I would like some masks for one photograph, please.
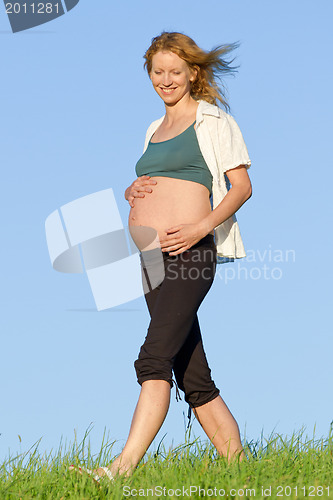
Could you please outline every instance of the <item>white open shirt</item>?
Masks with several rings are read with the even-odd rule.
[[[214,210],[220,203],[230,188],[230,182],[224,173],[228,170],[243,165],[248,169],[252,164],[241,132],[234,118],[219,107],[200,99],[196,116],[196,133],[200,150],[213,177],[211,206]],[[217,252],[217,264],[233,261],[236,258],[246,257],[244,246],[235,213],[224,222],[215,228],[215,241]],[[165,115],[151,123],[147,130],[143,153],[147,149],[149,141],[152,136],[164,119]]]

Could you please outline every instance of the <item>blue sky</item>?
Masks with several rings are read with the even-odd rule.
[[[130,208],[124,197],[124,190],[135,178],[134,166],[142,152],[145,133],[150,122],[164,114],[164,107],[143,69],[143,55],[154,36],[165,30],[186,32],[206,51],[222,43],[241,42],[236,61],[240,66],[237,76],[227,80],[231,110],[243,133],[252,162],[249,172],[253,188],[252,198],[236,213],[248,258],[219,266],[212,288],[198,311],[207,357],[217,386],[238,422],[242,437],[255,440],[274,431],[289,436],[304,426],[309,436],[327,435],[333,412],[329,389],[332,379],[331,276],[331,199],[332,171],[329,147],[332,132],[331,61],[333,5],[328,0],[320,2],[212,1],[203,2],[184,0],[174,9],[155,2],[81,1],[71,12],[42,26],[13,35],[3,6],[0,11],[1,63],[1,189],[2,267],[1,273],[0,456],[26,450],[41,437],[40,450],[58,449],[61,438],[73,442],[75,429],[79,439],[92,422],[92,450],[98,450],[105,427],[117,453],[124,445],[139,392],[133,365],[146,334],[150,317],[143,297],[98,313],[86,275],[62,274],[52,269],[47,249],[44,226],[46,217],[65,203],[112,186],[125,226]],[[163,434],[166,447],[183,443],[185,402],[176,402],[173,388],[169,414],[151,449],[155,449]],[[197,422],[193,423],[193,435],[206,439]]]

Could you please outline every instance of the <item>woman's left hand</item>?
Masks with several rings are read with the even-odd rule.
[[[166,230],[166,235],[163,239],[159,238],[162,251],[168,251],[172,255],[176,255],[182,253],[190,248],[203,238],[206,234],[200,225],[196,223],[191,223],[189,224],[181,224],[172,227]]]

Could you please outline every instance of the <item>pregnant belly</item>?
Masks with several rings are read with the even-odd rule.
[[[194,223],[199,222],[211,212],[211,206],[209,198],[209,192],[206,187],[196,182],[166,177],[157,176],[151,178],[157,181],[157,185],[151,185],[152,193],[145,193],[145,198],[134,198],[134,207],[130,210],[128,222],[130,233],[139,250],[148,250],[154,248],[159,247],[159,238],[165,236],[166,229],[179,224]],[[214,234],[213,229],[210,234]]]

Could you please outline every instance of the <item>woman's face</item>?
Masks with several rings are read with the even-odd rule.
[[[174,53],[167,51],[159,51],[152,58],[152,69],[150,75],[151,80],[155,90],[165,103],[166,104],[171,105],[175,104],[187,94],[190,94],[191,82],[194,78],[189,69],[186,62]]]

